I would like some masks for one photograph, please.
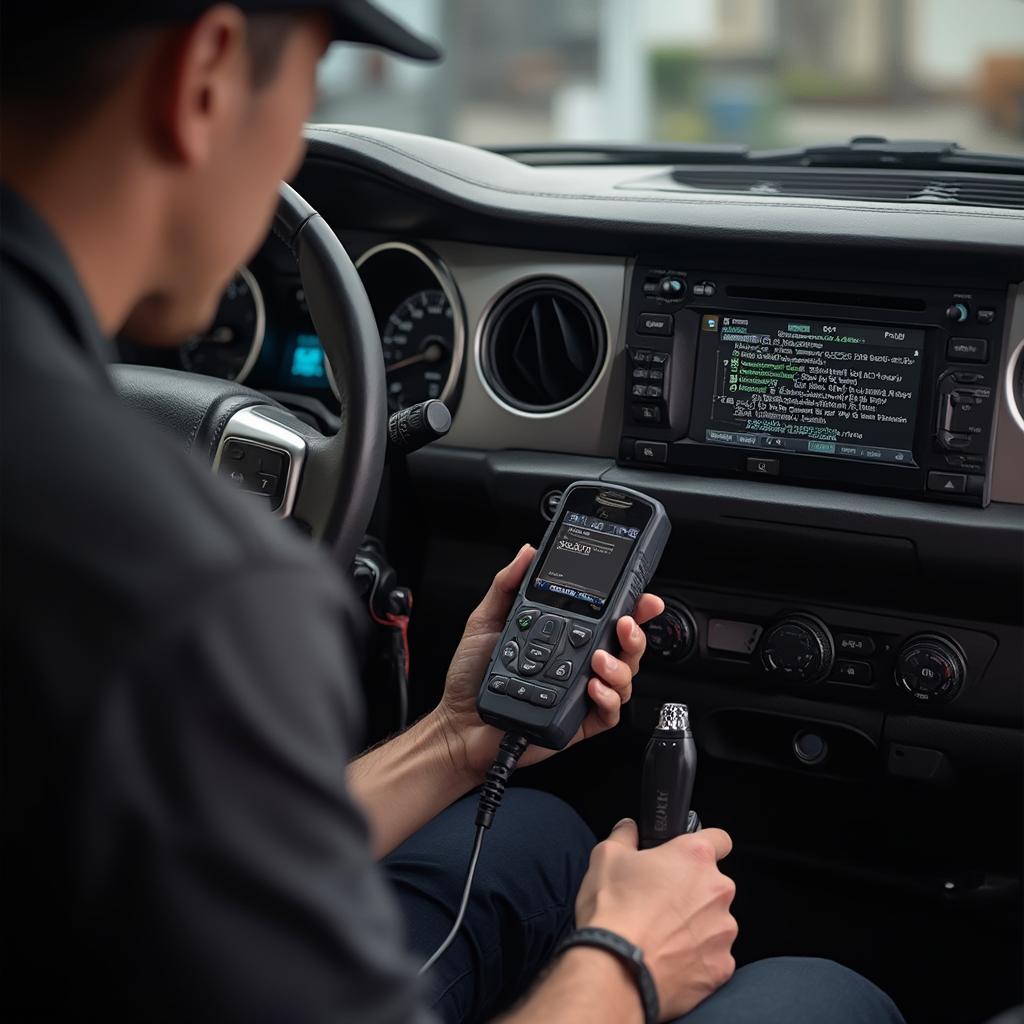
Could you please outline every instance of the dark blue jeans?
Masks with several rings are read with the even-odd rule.
[[[465,921],[459,935],[431,973],[429,985],[436,1014],[451,1024],[486,1020],[510,1006],[524,992],[547,963],[560,938],[572,928],[575,897],[596,839],[572,808],[551,795],[531,790],[513,789],[508,792],[483,847]],[[903,1019],[889,998],[865,978],[829,960],[779,957],[738,968],[732,980],[685,1017],[686,1024],[900,1024]],[[384,865],[398,893],[405,915],[411,949],[424,961],[448,933],[458,906],[473,835],[476,797],[468,797],[443,812],[385,859]]]

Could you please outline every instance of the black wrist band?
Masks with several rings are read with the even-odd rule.
[[[658,1024],[660,1009],[656,986],[640,949],[615,932],[602,928],[579,928],[567,936],[556,949],[555,957],[574,946],[588,946],[603,949],[613,954],[625,963],[632,974],[640,995],[646,1024]]]

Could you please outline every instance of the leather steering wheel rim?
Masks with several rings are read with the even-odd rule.
[[[375,316],[359,274],[340,240],[320,214],[288,184],[282,183],[272,231],[295,256],[308,307],[335,381],[340,403],[341,427],[320,453],[329,471],[305,482],[299,492],[294,515],[311,525],[314,535],[333,546],[342,565],[349,566],[369,525],[383,474],[386,450],[388,414],[383,353]]]
[[[326,221],[290,185],[282,184],[272,230],[295,257],[313,323],[333,372],[340,402],[340,429],[332,436],[325,436],[263,394],[231,381],[161,367],[124,365],[111,367],[111,381],[123,400],[177,435],[185,450],[217,468],[226,440],[246,434],[239,428],[243,416],[293,443],[286,512],[308,528],[313,537],[333,549],[340,564],[347,569],[364,537],[372,515],[384,469],[388,415],[383,355],[376,320],[355,265]]]

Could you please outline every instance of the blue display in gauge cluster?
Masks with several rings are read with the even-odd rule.
[[[290,338],[286,348],[284,364],[290,384],[302,387],[329,387],[323,349],[317,335],[312,333],[299,333]]]

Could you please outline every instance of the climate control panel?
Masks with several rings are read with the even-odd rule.
[[[992,636],[956,626],[880,614],[870,611],[820,607],[796,608],[770,598],[662,586],[654,588],[667,599],[664,613],[644,626],[649,646],[644,670],[707,681],[722,679],[763,690],[791,691],[806,697],[911,709],[914,705],[936,707],[971,701],[973,690],[997,649]]]

